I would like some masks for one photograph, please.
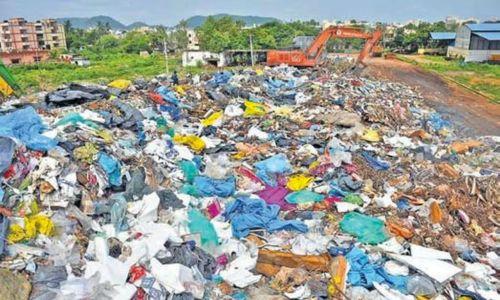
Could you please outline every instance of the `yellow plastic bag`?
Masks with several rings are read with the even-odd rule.
[[[218,121],[222,118],[223,114],[222,110],[218,112],[212,113],[211,115],[201,121],[201,124],[206,127],[209,126],[216,126],[220,125]],[[213,125],[216,124],[217,122],[217,125]]]
[[[185,145],[189,146],[191,149],[198,153],[204,150],[206,146],[204,141],[199,137],[194,135],[175,135],[173,139],[175,141],[174,142]]]
[[[364,132],[363,136],[361,138],[369,142],[378,142],[380,141],[380,137],[379,133],[375,130],[371,129],[366,129]]]
[[[298,191],[306,188],[311,184],[314,179],[314,178],[308,175],[304,174],[295,174],[297,175],[293,175],[288,179],[287,186],[288,189],[294,191]]]
[[[185,86],[181,85],[177,85],[176,87],[175,85],[175,90],[178,94],[183,95],[187,94],[186,93],[186,89]]]
[[[121,79],[117,79],[108,84],[109,87],[115,88],[123,90],[128,88],[131,84],[131,81],[129,80]]]
[[[249,101],[244,101],[245,109],[243,116],[246,117],[258,116],[262,116],[266,114],[266,110],[265,106],[259,103],[257,103]]]
[[[284,105],[285,106],[281,106],[274,108],[274,111],[275,115],[286,117],[288,117],[292,114],[293,110],[293,107]]]
[[[261,69],[257,69],[255,70],[256,74],[256,75],[260,76],[264,74],[264,71]]]
[[[51,219],[45,215],[37,214],[37,215],[26,217],[24,219],[24,228],[17,224],[11,225],[7,241],[11,244],[29,240],[35,238],[39,234],[43,234],[47,236],[52,236],[54,232],[54,225]]]

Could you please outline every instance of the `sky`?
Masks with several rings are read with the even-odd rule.
[[[327,20],[350,19],[390,22],[402,22],[413,19],[420,19],[430,21],[442,20],[447,16],[454,16],[462,18],[475,17],[484,20],[494,18],[500,18],[500,0],[0,0],[0,20],[18,16],[31,20],[52,17],[88,17],[100,15],[110,16],[125,24],[129,24],[136,21],[142,21],[152,25],[160,24],[167,25],[176,25],[179,20],[188,18],[195,15],[207,15],[221,13],[274,17],[286,21],[299,19],[304,20],[315,19],[319,21]]]

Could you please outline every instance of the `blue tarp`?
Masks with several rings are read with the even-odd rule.
[[[221,72],[215,73],[211,80],[208,81],[209,84],[214,86],[216,87],[223,84],[227,84],[231,78],[232,77],[232,73],[227,71],[225,71]]]
[[[237,238],[245,237],[249,234],[251,229],[258,229],[262,228],[270,232],[282,230],[292,230],[304,233],[308,230],[307,225],[298,220],[283,220],[279,219],[279,215],[280,207],[277,205],[267,205],[265,201],[261,199],[254,199],[246,197],[242,198],[238,198],[228,206],[223,214],[226,219],[231,222],[233,235]]]
[[[12,162],[16,146],[15,142],[11,138],[5,137],[0,137],[0,175],[6,170],[8,169]]]
[[[181,110],[181,109],[176,106],[170,105],[160,105],[160,111],[168,113],[173,121],[177,121],[180,120],[182,111]]]
[[[121,173],[121,167],[118,161],[113,158],[105,153],[100,151],[98,161],[99,164],[106,173],[108,177],[109,183],[110,185],[117,186],[121,186],[122,182]]]
[[[203,176],[196,176],[194,179],[193,184],[200,195],[206,197],[215,196],[224,197],[228,197],[232,195],[235,191],[236,185],[236,180],[234,176],[229,177],[224,179],[214,179],[209,177]]]
[[[254,165],[257,170],[256,175],[268,185],[275,187],[277,183],[276,182],[276,175],[282,174],[286,174],[292,171],[292,167],[287,158],[284,154],[278,154],[259,162],[255,163]]]
[[[57,146],[58,142],[55,140],[41,135],[45,128],[41,118],[36,112],[33,107],[25,107],[27,108],[20,109],[8,114],[0,116],[0,136],[4,136],[16,138],[26,145],[26,147],[32,150],[43,151],[47,151]]]

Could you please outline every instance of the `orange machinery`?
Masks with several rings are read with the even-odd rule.
[[[357,59],[357,64],[365,65],[363,61],[366,56],[370,54],[373,48],[379,41],[382,35],[382,31],[378,29],[373,32],[366,32],[359,28],[349,27],[330,26],[318,35],[306,51],[296,50],[289,51],[285,50],[270,50],[267,54],[267,65],[273,66],[274,65],[287,64],[291,66],[304,67],[312,67],[318,64],[320,58],[326,46],[327,42],[330,38],[360,38],[366,40],[364,47],[361,51]]]

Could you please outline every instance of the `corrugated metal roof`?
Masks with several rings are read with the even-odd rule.
[[[483,23],[479,24],[466,24],[473,32],[478,31],[500,31],[500,23]]]
[[[473,33],[489,41],[500,41],[500,31],[498,32],[475,32]]]
[[[435,40],[452,40],[456,38],[456,33],[454,32],[430,32],[431,38]]]

